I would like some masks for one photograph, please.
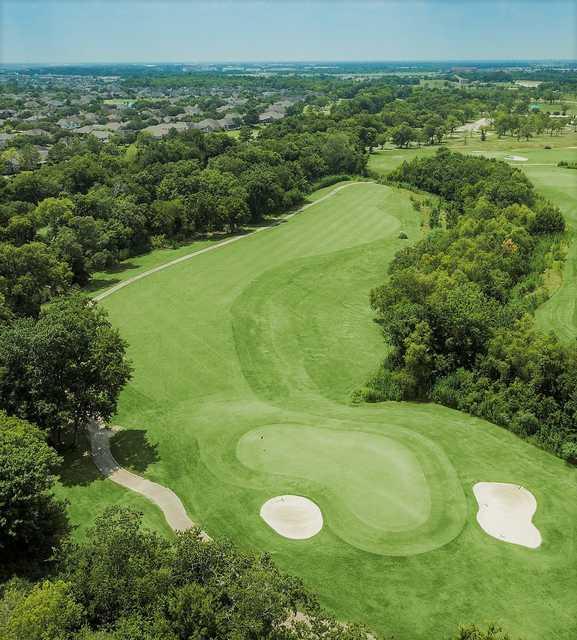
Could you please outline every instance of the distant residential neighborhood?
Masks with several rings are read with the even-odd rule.
[[[295,104],[316,97],[313,91],[291,91],[284,88],[275,91],[247,88],[231,79],[230,83],[215,87],[168,87],[132,86],[119,76],[36,74],[26,75],[4,71],[0,75],[0,173],[7,175],[35,168],[48,160],[51,147],[58,142],[67,143],[77,138],[90,136],[101,142],[115,141],[129,144],[142,135],[158,139],[168,136],[172,131],[180,132],[195,129],[205,133],[238,131],[242,126],[261,127],[284,118]]]

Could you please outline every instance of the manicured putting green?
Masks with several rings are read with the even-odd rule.
[[[386,555],[409,555],[429,551],[446,543],[456,536],[464,525],[466,510],[464,495],[454,471],[444,454],[427,439],[399,429],[386,433],[335,429],[283,424],[248,431],[238,442],[237,455],[242,464],[265,474],[285,476],[303,481],[303,487],[308,487],[326,513],[325,520],[328,526],[347,543],[365,551]]]

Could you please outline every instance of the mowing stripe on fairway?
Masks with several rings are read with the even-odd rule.
[[[188,260],[196,256],[216,250],[245,238],[276,227],[280,224],[276,221],[274,224],[258,228],[256,230],[246,234],[236,236],[206,248],[198,250],[186,255],[160,265],[143,272],[118,284],[93,297],[93,300],[99,301],[109,296],[123,288],[137,281],[170,267]],[[305,204],[296,211],[283,216],[282,220],[286,220],[303,211],[324,201],[343,189],[354,185],[371,183],[373,181],[357,181],[344,184],[339,186],[324,196],[312,202]]]

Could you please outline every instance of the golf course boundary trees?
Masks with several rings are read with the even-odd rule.
[[[435,156],[406,162],[388,176],[390,182],[433,193],[443,198],[446,224],[414,245],[400,251],[390,265],[388,282],[371,292],[371,305],[377,312],[386,338],[392,349],[380,373],[372,380],[365,395],[367,399],[427,399],[480,416],[531,439],[556,454],[570,460],[577,437],[577,349],[572,345],[563,345],[555,335],[542,333],[535,327],[533,312],[540,301],[538,291],[546,265],[542,258],[548,248],[555,244],[565,228],[560,210],[537,195],[528,179],[518,170],[495,160],[466,156],[440,149]]]

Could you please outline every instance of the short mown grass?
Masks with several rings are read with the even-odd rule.
[[[499,427],[437,405],[400,403],[354,404],[350,397],[380,366],[386,348],[368,303],[369,289],[385,280],[388,263],[400,248],[421,237],[420,219],[406,192],[376,184],[354,184],[276,227],[144,278],[101,302],[127,342],[136,373],[121,397],[115,423],[126,429],[114,444],[117,459],[176,492],[192,517],[212,536],[229,538],[243,548],[270,552],[277,565],[298,576],[321,597],[323,604],[343,619],[360,620],[399,640],[448,639],[459,623],[498,621],[515,635],[531,640],[573,640],[576,633],[576,577],[577,475],[575,469]],[[478,481],[512,482],[526,486],[539,500],[535,521],[545,541],[538,551],[510,545],[487,536],[475,521],[477,506],[471,487]],[[321,505],[326,527],[309,541],[289,541],[278,536],[258,517],[261,504],[272,496],[298,491]],[[85,527],[103,505],[121,502],[142,508],[146,523],[159,530],[159,511],[111,483],[92,476],[84,482],[65,483],[60,492],[70,498],[72,518]],[[391,555],[393,537],[414,536],[425,513],[428,494],[436,544]],[[424,485],[404,487],[402,475],[389,467],[404,460],[413,474],[424,468]],[[390,483],[396,487],[387,498],[415,504],[413,521],[398,505],[375,504],[375,496],[384,496]],[[383,445],[375,463],[372,449],[363,452],[364,433],[372,434]],[[394,151],[377,154],[382,166],[399,162],[410,153]],[[399,447],[407,440],[420,465]],[[270,458],[260,445],[260,434],[271,445]],[[318,429],[330,445],[318,445]],[[455,528],[455,509],[460,509],[460,525]],[[402,230],[409,240],[398,239]]]

